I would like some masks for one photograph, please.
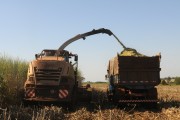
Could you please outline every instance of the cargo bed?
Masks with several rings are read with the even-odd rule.
[[[117,55],[117,56],[110,60],[109,63],[108,69],[109,73],[109,75],[113,75],[114,77],[115,83],[117,83],[121,85],[136,86],[155,86],[159,84],[160,82],[160,56],[147,57],[143,57],[125,56],[121,56]]]

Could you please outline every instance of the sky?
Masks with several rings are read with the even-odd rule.
[[[108,0],[78,0],[74,1],[66,0],[23,0],[5,0],[7,1],[0,0],[0,55],[6,55],[28,61],[29,62],[33,60],[36,53],[40,53],[44,49],[57,49],[67,40],[78,34],[88,32],[94,29],[104,28],[109,29],[117,36],[126,47],[130,47],[145,55],[152,56],[157,54],[160,52],[162,56],[161,63],[161,70],[160,74],[161,78],[172,76],[170,77],[180,76],[180,53],[177,51],[180,51],[180,0]],[[122,46],[111,36],[104,34],[97,34],[99,35],[90,36],[83,40],[81,39],[73,43],[66,47],[66,50],[79,55],[79,69],[81,70],[86,81],[105,81],[105,76],[109,59],[115,56],[123,50]]]

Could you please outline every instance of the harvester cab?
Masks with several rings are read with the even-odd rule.
[[[30,62],[28,70],[27,79],[24,85],[24,101],[26,102],[30,102],[32,101],[37,102],[42,102],[46,101],[51,102],[60,102],[73,103],[74,101],[75,96],[74,96],[77,92],[78,84],[77,80],[78,60],[78,56],[77,54],[73,54],[65,50],[61,50],[61,51],[49,49],[44,49],[40,54],[36,54],[35,57],[36,59]]]
[[[75,54],[70,53],[69,51],[63,50],[60,51],[48,49],[44,49],[41,53],[37,54],[35,54],[35,57],[36,59],[44,57],[56,57],[54,56],[59,57],[61,57],[66,58],[64,57],[70,58],[74,56],[74,58],[75,56],[77,60],[77,55]]]

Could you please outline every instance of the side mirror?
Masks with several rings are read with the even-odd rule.
[[[36,60],[38,56],[36,53],[35,56]]]
[[[39,56],[38,54],[35,54],[35,55],[36,60]]]
[[[78,61],[78,56],[75,56],[74,61]]]
[[[107,80],[108,76],[106,74],[105,76],[105,80]]]

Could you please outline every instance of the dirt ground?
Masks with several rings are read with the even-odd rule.
[[[59,106],[55,106],[51,105],[52,106],[31,107],[25,107],[22,105],[18,105],[10,106],[7,108],[0,108],[0,119],[7,120],[16,120],[14,119],[21,120],[63,120],[61,119],[70,120],[80,120],[78,119],[85,120],[163,120],[161,119],[168,120],[179,120],[180,118],[180,86],[157,86],[158,92],[158,98],[159,100],[157,109],[146,109],[146,108],[142,106],[138,106],[133,104],[121,107],[115,105],[110,103],[106,102],[107,100],[106,93],[105,93],[107,86],[108,85],[103,83],[101,84],[91,84],[91,86],[97,90],[93,91],[93,102],[89,103],[82,103],[78,104],[74,110],[69,110],[65,108],[63,108]]]

